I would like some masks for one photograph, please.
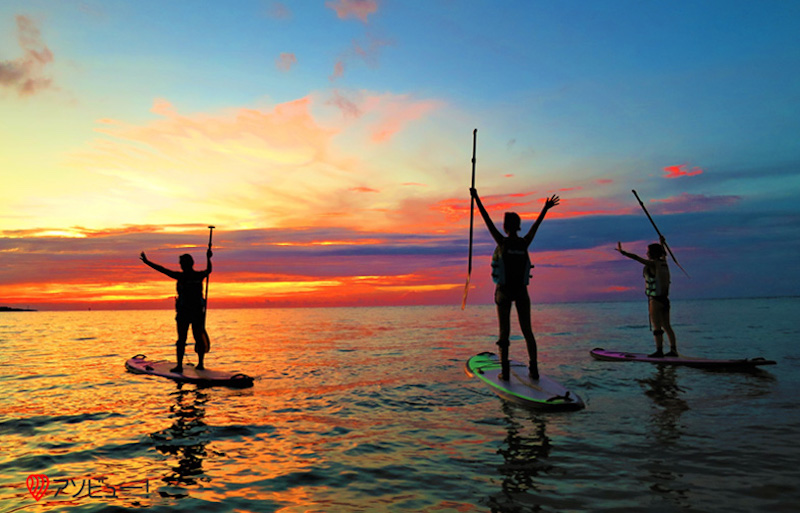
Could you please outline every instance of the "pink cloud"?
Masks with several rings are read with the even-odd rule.
[[[377,67],[378,63],[378,58],[380,54],[380,50],[384,47],[392,45],[392,42],[385,40],[381,40],[368,35],[367,38],[368,40],[366,45],[362,45],[357,42],[353,41],[353,50],[354,54],[363,60],[369,67]]]
[[[277,19],[287,19],[291,18],[291,12],[287,6],[281,2],[274,1],[276,2],[272,2],[267,11],[267,15],[272,18]]]
[[[380,53],[383,47],[392,45],[390,41],[383,40],[367,35],[367,42],[363,44],[353,40],[352,46],[348,50],[344,51],[335,65],[333,74],[328,78],[333,81],[343,76],[345,69],[353,59],[362,60],[369,68],[378,68]]]
[[[0,61],[0,87],[5,87],[16,90],[19,96],[27,96],[32,95],[44,89],[53,88],[53,80],[45,75],[45,67],[54,61],[54,55],[42,40],[40,30],[33,20],[20,14],[16,18],[19,45],[23,52],[23,56],[15,60]]]
[[[281,53],[279,57],[276,61],[276,66],[278,70],[285,72],[289,71],[293,65],[297,63],[297,57],[292,53]]]
[[[371,126],[371,140],[376,143],[386,142],[411,122],[419,119],[440,106],[438,101],[413,101],[406,95],[384,95],[379,97],[372,97],[367,100],[365,110],[369,112],[377,112],[378,120]]]
[[[343,61],[339,59],[334,65],[334,70],[332,74],[329,78],[332,82],[333,81],[341,77],[344,73],[345,66]]]
[[[357,18],[364,23],[368,23],[368,16],[377,12],[378,6],[376,0],[340,0],[336,1],[329,1],[325,2],[326,7],[333,9],[336,12],[339,19]]]
[[[334,90],[332,98],[326,101],[326,104],[336,106],[346,118],[359,118],[361,115],[361,110],[355,102],[341,94],[338,90]]]
[[[665,178],[671,179],[680,177],[685,176],[695,176],[703,173],[703,170],[697,167],[692,168],[691,170],[687,170],[688,166],[686,163],[682,165],[670,166],[664,168]]]
[[[380,192],[377,189],[361,186],[357,187],[353,187],[347,190],[349,190],[355,192],[372,193],[376,193]]]
[[[610,292],[628,292],[634,290],[639,290],[635,287],[629,286],[624,286],[613,285],[606,287],[605,291]]]

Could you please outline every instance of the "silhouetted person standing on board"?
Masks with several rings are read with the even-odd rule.
[[[525,339],[529,356],[529,372],[531,379],[539,379],[536,343],[531,324],[530,300],[527,288],[529,282],[532,265],[528,254],[528,249],[548,210],[559,204],[559,197],[554,195],[547,199],[543,208],[537,219],[524,237],[519,237],[518,233],[521,228],[521,220],[518,214],[511,212],[505,213],[503,228],[507,236],[503,235],[495,226],[479,197],[476,189],[472,188],[470,191],[478,206],[487,227],[497,244],[492,260],[492,276],[496,285],[495,296],[499,325],[499,338],[497,342],[500,352],[502,370],[500,378],[507,381],[510,377],[509,348],[511,306],[515,302],[521,330]]]
[[[656,347],[656,351],[648,356],[655,357],[678,357],[675,335],[670,323],[670,303],[669,299],[670,273],[666,258],[666,252],[663,245],[665,240],[661,236],[661,243],[649,244],[647,252],[647,258],[643,258],[637,255],[629,253],[623,250],[619,241],[616,250],[624,256],[644,264],[643,274],[645,281],[651,327],[653,331]],[[665,356],[663,352],[663,335],[666,331],[669,340],[670,350]]]
[[[198,364],[195,369],[204,370],[204,356],[206,352],[205,325],[205,300],[203,296],[203,282],[212,271],[211,258],[213,254],[210,247],[207,251],[207,269],[198,272],[193,269],[194,261],[190,254],[184,254],[179,257],[181,271],[174,271],[148,260],[143,251],[140,256],[141,260],[150,267],[176,280],[177,296],[175,305],[178,336],[176,347],[177,366],[171,372],[182,373],[183,369],[182,365],[184,356],[189,326],[191,325],[195,344],[195,350],[198,355]]]

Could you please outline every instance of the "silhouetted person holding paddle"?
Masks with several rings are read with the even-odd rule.
[[[643,274],[646,285],[646,294],[648,298],[649,314],[651,326],[654,335],[656,350],[650,357],[678,357],[675,335],[670,323],[670,302],[668,297],[670,282],[670,273],[666,258],[667,254],[664,248],[665,241],[662,235],[659,243],[649,244],[647,252],[647,259],[623,250],[619,241],[616,250],[624,256],[644,264]],[[670,350],[665,356],[663,352],[663,335],[666,331],[669,340]]]
[[[189,326],[191,325],[195,344],[195,350],[198,355],[198,364],[195,369],[204,370],[204,356],[209,348],[207,335],[205,331],[205,300],[203,296],[203,282],[212,271],[211,258],[213,254],[209,246],[207,253],[207,268],[201,272],[193,269],[194,261],[190,254],[180,255],[179,260],[181,271],[174,271],[148,260],[144,252],[141,253],[140,258],[145,264],[177,281],[176,318],[178,337],[176,348],[177,366],[171,372],[183,373],[182,365],[184,356]]]
[[[532,380],[539,379],[536,342],[531,325],[530,300],[527,288],[529,282],[532,265],[528,254],[528,249],[548,210],[559,204],[559,197],[554,195],[547,199],[540,214],[524,237],[519,237],[518,233],[521,228],[521,220],[518,214],[511,212],[506,212],[503,226],[506,236],[501,233],[495,226],[479,197],[476,189],[471,188],[470,192],[478,207],[488,229],[497,244],[492,260],[492,276],[496,285],[495,296],[499,325],[499,338],[497,342],[500,352],[502,370],[501,379],[508,381],[510,377],[509,348],[511,306],[515,302],[521,330],[525,339],[529,356],[529,374]]]

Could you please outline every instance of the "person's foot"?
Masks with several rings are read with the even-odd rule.
[[[534,380],[538,380],[539,378],[538,366],[536,362],[534,362],[529,365],[529,375],[530,379]]]
[[[677,357],[680,355],[674,350],[671,350],[663,356],[667,357]]]
[[[510,378],[508,373],[502,373],[501,371],[501,373],[499,376],[502,381],[509,381]]]
[[[649,355],[648,356],[648,357],[653,358],[660,358],[664,357],[662,350],[658,350],[653,353]]]
[[[183,369],[182,366],[177,366],[169,370],[171,371],[169,372],[181,374],[183,373]]]
[[[195,368],[197,370],[201,370],[199,371],[205,370],[205,368],[203,364],[198,364]]]

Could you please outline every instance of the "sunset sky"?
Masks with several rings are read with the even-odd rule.
[[[336,0],[203,2],[6,0],[0,6],[0,305],[47,309],[94,308],[171,308],[175,283],[139,262],[141,251],[160,264],[177,269],[179,255],[189,251],[203,268],[209,225],[216,225],[210,307],[460,304],[466,277],[469,228],[472,130],[478,128],[477,188],[498,225],[507,209],[521,213],[526,231],[548,195],[560,194],[561,204],[550,211],[530,250],[535,267],[530,291],[535,302],[642,299],[641,266],[613,251],[617,241],[640,255],[657,236],[630,190],[636,188],[690,279],[672,263],[674,299],[800,295],[800,43],[800,3],[776,1],[574,1]],[[491,303],[490,259],[494,244],[477,214],[470,304]]]

